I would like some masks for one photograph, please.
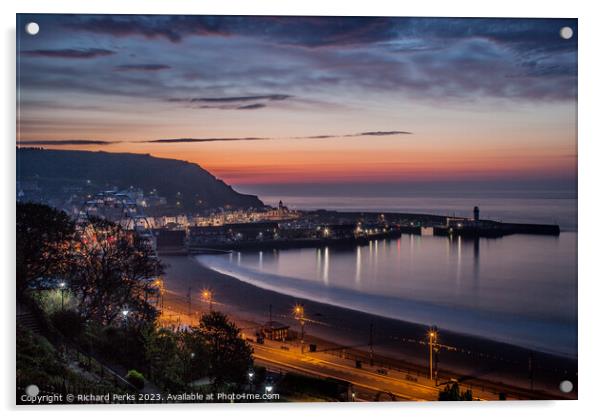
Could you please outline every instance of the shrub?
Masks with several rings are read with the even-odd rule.
[[[450,387],[449,383],[443,390],[439,392],[439,401],[472,401],[472,390],[467,390],[462,392],[457,382],[454,382]]]
[[[78,337],[81,333],[83,329],[84,325],[84,321],[80,315],[76,311],[72,310],[60,310],[55,312],[51,316],[51,320],[53,325],[57,329],[66,337],[72,339]]]
[[[330,400],[345,400],[347,394],[349,389],[349,383],[344,381],[332,378],[320,378],[307,376],[288,372],[278,383],[278,393],[286,395],[301,395],[321,397]]]
[[[142,374],[136,370],[129,370],[126,376],[126,379],[139,390],[143,388],[144,388],[145,382],[143,374]]]

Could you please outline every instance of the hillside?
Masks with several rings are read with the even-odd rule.
[[[50,150],[35,148],[17,148],[17,181],[35,181],[48,198],[52,198],[67,188],[83,188],[90,191],[99,191],[113,187],[124,189],[132,186],[143,189],[147,193],[155,188],[157,195],[166,197],[170,206],[179,201],[181,210],[188,211],[226,206],[237,207],[262,207],[263,203],[256,196],[241,194],[198,165],[181,160],[158,158],[145,154],[117,153],[61,150]]]

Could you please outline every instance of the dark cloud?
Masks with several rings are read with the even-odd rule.
[[[170,98],[166,100],[169,102],[180,103],[184,103],[198,109],[242,110],[255,110],[267,107],[266,103],[259,103],[245,104],[245,102],[254,101],[252,102],[262,101],[266,102],[279,101],[283,101],[292,98],[292,95],[282,94],[267,94],[265,95],[231,96],[213,97]]]
[[[113,68],[117,71],[149,71],[149,72],[165,70],[171,68],[171,66],[163,64],[127,64],[123,65],[119,65]]]
[[[28,56],[75,59],[87,59],[112,55],[116,52],[107,49],[89,48],[87,49],[42,49],[23,51],[20,53]]]
[[[382,136],[405,135],[409,135],[413,133],[406,131],[369,131],[367,132],[358,133],[354,134],[336,135],[321,135],[302,137],[295,137],[301,139],[322,139],[335,138],[350,137],[373,136]]]
[[[142,141],[146,143],[195,143],[218,142],[247,141],[265,141],[295,139],[320,139],[343,138],[370,136],[383,136],[406,135],[412,133],[407,131],[368,131],[363,133],[335,135],[333,134],[296,137],[219,137],[197,138],[171,138]],[[69,140],[29,140],[19,141],[19,145],[29,146],[34,145],[109,145],[123,142],[121,141],[87,140],[88,139],[71,139]]]
[[[174,102],[180,102],[197,103],[201,102],[214,103],[226,103],[237,102],[256,101],[260,100],[273,101],[281,101],[286,100],[292,97],[291,95],[281,94],[270,94],[266,95],[261,95],[239,96],[215,97],[177,98],[171,98],[167,101]]]
[[[125,61],[107,63],[103,66],[68,68],[62,60],[32,60],[17,74],[22,86],[59,92],[72,91],[133,97],[177,103],[189,108],[225,110],[255,110],[273,106],[271,102],[284,101],[281,107],[302,112],[324,111],[333,107],[362,107],[362,93],[393,95],[428,105],[478,101],[483,98],[538,101],[575,100],[577,92],[577,19],[355,18],[349,17],[186,16],[81,15],[31,15],[22,19],[39,21],[60,40],[47,45],[69,48],[74,38],[95,47],[101,39],[107,45],[117,45],[131,55],[142,57],[152,50],[152,59],[164,64],[129,64]],[[39,50],[31,37],[25,37],[20,45],[24,55],[59,56],[58,50],[73,58],[85,56],[84,50],[72,49]],[[149,78],[161,68],[145,66],[172,66],[179,70],[170,72],[170,78]],[[564,40],[558,34],[561,26],[572,26],[574,33],[572,40]],[[106,37],[129,37],[119,43]],[[244,94],[247,92],[277,92],[273,94]],[[347,101],[354,93],[359,100]],[[368,94],[364,106],[371,106]],[[114,58],[127,58],[125,53]],[[44,55],[39,51],[55,51]]]
[[[177,44],[189,36],[251,36],[286,44],[312,48],[333,45],[349,45],[384,41],[395,38],[400,31],[399,22],[403,23],[403,19],[388,18],[356,17],[343,18],[335,17],[291,17],[269,16],[96,16],[83,16],[76,21],[68,22],[63,25],[73,30],[105,34],[121,37],[128,36],[140,36],[151,39],[164,39]]]
[[[298,139],[320,139],[343,138],[369,136],[383,136],[406,135],[413,133],[406,131],[369,131],[360,133],[336,135],[332,134],[311,136],[291,137],[241,137],[219,138],[184,138],[166,139],[150,140],[144,142],[151,143],[193,143],[241,141],[268,141],[275,140]]]
[[[172,42],[180,42],[182,38],[179,28],[170,26],[170,22],[179,17],[175,16],[115,16],[111,15],[101,16],[81,16],[73,21],[69,21],[64,24],[65,27],[75,30],[103,34],[108,34],[119,37],[135,35],[140,35],[150,39],[155,38],[164,38]]]
[[[17,142],[20,145],[108,145],[118,143],[118,141],[89,140],[26,140]]]
[[[371,131],[369,132],[365,132],[354,135],[355,136],[384,136],[399,135],[412,134],[411,132],[405,131]]]
[[[242,110],[251,110],[265,108],[267,105],[259,103],[253,103],[255,104],[243,105],[239,106],[235,109]]]
[[[253,110],[265,108],[268,106],[262,103],[254,103],[256,104],[242,105],[196,105],[191,107],[195,109],[206,109],[227,110]]]
[[[177,43],[189,36],[220,36],[224,37],[239,36],[253,37],[277,43],[311,48],[379,43],[400,39],[448,39],[485,38],[527,50],[539,49],[552,50],[576,48],[577,19],[564,19],[444,18],[347,17],[301,17],[267,16],[92,16],[80,17],[76,21],[66,22],[65,26],[73,30],[122,36],[142,36],[148,38],[161,38]],[[562,40],[558,35],[561,26],[571,26],[576,34],[570,41]]]
[[[183,138],[163,139],[144,141],[150,143],[194,143],[217,142],[243,141],[258,141],[271,140],[271,138],[248,137],[248,138],[242,137],[244,138]]]

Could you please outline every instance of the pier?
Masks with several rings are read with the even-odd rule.
[[[494,238],[515,234],[523,234],[546,235],[558,236],[560,233],[560,228],[558,225],[540,224],[505,223],[487,220],[476,222],[462,222],[450,223],[444,226],[433,226],[433,234],[437,236],[453,236]]]

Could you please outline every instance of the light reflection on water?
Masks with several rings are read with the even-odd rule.
[[[511,342],[524,343],[530,338],[532,345],[571,352],[575,345],[577,303],[577,233],[564,231],[559,237],[526,235],[513,235],[498,239],[476,239],[405,235],[396,240],[374,240],[363,246],[292,249],[270,252],[236,252],[237,267],[233,266],[231,257],[202,257],[203,262],[214,267],[224,261],[234,275],[243,271],[246,276],[254,275],[254,283],[283,292],[386,316],[429,324],[440,324],[459,331],[495,336]],[[465,330],[471,328],[483,328],[491,330]]]

